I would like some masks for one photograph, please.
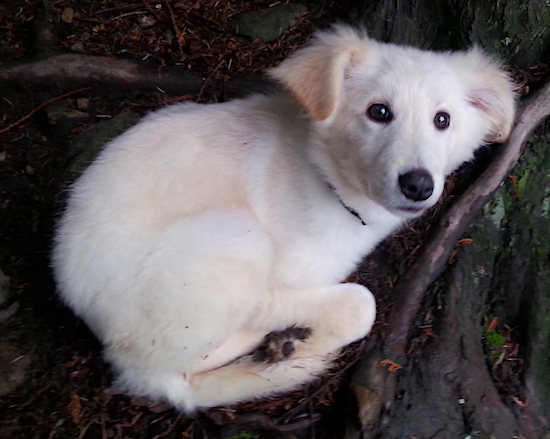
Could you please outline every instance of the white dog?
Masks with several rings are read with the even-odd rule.
[[[375,319],[375,299],[361,284],[341,283],[376,244],[410,218],[415,218],[435,203],[442,193],[445,176],[469,159],[481,143],[506,140],[511,128],[515,107],[512,83],[500,66],[476,49],[460,53],[437,53],[377,42],[344,25],[318,34],[311,44],[269,72],[286,88],[286,95],[263,95],[216,105],[183,104],[159,110],[109,144],[72,188],[66,211],[60,221],[52,261],[62,297],[88,324],[105,346],[105,355],[118,374],[118,384],[130,392],[163,399],[185,411],[233,403],[295,388],[324,371],[340,348],[367,335]],[[277,339],[277,330],[284,343],[265,354],[266,345]]]

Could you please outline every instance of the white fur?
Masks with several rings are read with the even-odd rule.
[[[166,400],[183,410],[229,404],[295,388],[323,371],[339,348],[368,334],[375,318],[375,299],[364,286],[340,283],[375,245],[403,223],[433,205],[442,193],[445,176],[470,159],[480,143],[507,138],[514,116],[514,98],[510,82],[499,66],[478,50],[461,53],[436,53],[376,42],[357,31],[343,26],[319,33],[313,42],[270,72],[288,89],[288,95],[262,96],[215,105],[180,104],[159,110],[110,143],[72,188],[66,211],[59,224],[52,261],[62,297],[89,325],[104,344],[106,357],[116,369],[119,384],[128,391]],[[282,330],[292,325],[311,328],[313,332],[287,360],[272,364],[255,363],[246,357],[270,331]],[[398,176],[418,167],[429,171],[434,181],[434,193],[425,201],[408,200],[399,189]],[[374,122],[365,113],[374,102],[390,105],[395,119],[389,123]],[[435,129],[433,119],[439,110],[451,114],[451,126],[445,130]],[[357,211],[366,225],[348,211],[342,203]]]

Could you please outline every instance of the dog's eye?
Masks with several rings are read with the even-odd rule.
[[[442,112],[438,112],[435,117],[434,120],[435,127],[440,130],[443,130],[449,127],[450,123],[450,116],[448,113]]]
[[[393,120],[393,115],[389,107],[383,104],[374,104],[369,107],[367,111],[368,116],[373,120],[377,122],[388,123]]]

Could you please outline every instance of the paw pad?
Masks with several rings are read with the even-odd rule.
[[[296,349],[295,344],[296,341],[303,341],[312,334],[311,328],[299,328],[294,326],[284,330],[272,332],[266,335],[262,343],[252,354],[253,361],[260,362],[275,363],[286,359],[292,355]]]

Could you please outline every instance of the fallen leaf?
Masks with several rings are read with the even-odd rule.
[[[61,15],[61,19],[66,23],[70,24],[73,22],[74,16],[74,12],[73,8],[69,7],[66,7],[63,11]]]
[[[439,337],[435,333],[432,328],[422,328],[422,331],[427,335],[430,337],[436,338]]]
[[[70,397],[70,401],[68,406],[68,410],[71,417],[75,425],[79,425],[80,423],[82,412],[82,406],[80,398],[76,392],[71,392]]]
[[[524,406],[525,408],[525,403],[522,401],[517,397],[513,395],[510,395],[510,399],[519,406],[523,408]]]
[[[487,328],[486,332],[494,331],[499,322],[499,318],[498,317],[494,317],[489,324]]]
[[[383,360],[378,363],[380,366],[389,366],[388,369],[389,372],[394,372],[400,369],[404,369],[402,368],[404,367],[395,362],[391,360],[387,359]]]

